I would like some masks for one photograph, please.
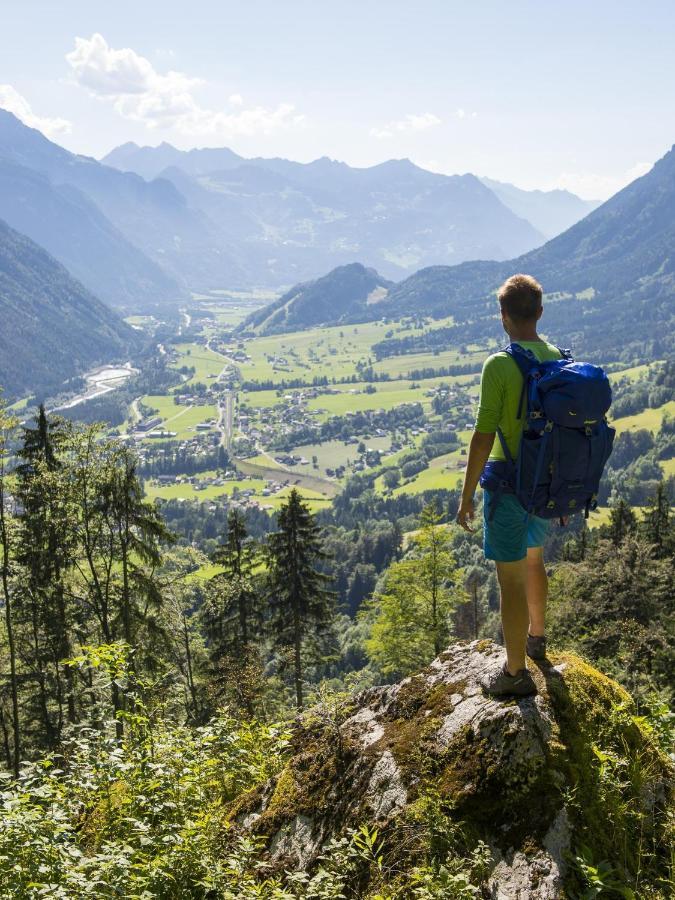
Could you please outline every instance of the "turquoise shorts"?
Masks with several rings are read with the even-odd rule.
[[[484,554],[486,559],[503,562],[514,562],[526,558],[528,548],[540,547],[544,544],[550,525],[550,521],[534,516],[527,516],[523,508],[513,494],[502,494],[490,521],[490,512],[493,493],[484,489]]]

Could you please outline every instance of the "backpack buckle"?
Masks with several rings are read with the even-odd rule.
[[[546,424],[544,429],[546,432],[550,432],[553,430],[554,424],[551,420],[548,420]]]

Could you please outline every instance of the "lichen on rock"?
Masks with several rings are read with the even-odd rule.
[[[532,669],[538,689],[537,696],[503,702],[484,696],[477,681],[487,667],[498,665],[503,651],[490,641],[454,644],[420,673],[395,684],[370,689],[357,696],[343,722],[331,728],[318,728],[316,715],[298,719],[289,763],[273,781],[239,800],[229,812],[229,820],[262,840],[264,862],[277,871],[291,867],[311,868],[330,839],[363,824],[378,829],[384,845],[384,866],[377,876],[386,880],[388,860],[393,879],[400,883],[402,868],[487,844],[492,860],[479,885],[484,897],[554,900],[574,890],[577,873],[571,861],[587,845],[630,884],[641,879],[655,889],[644,896],[660,897],[658,883],[666,868],[666,810],[671,793],[671,766],[634,719],[630,697],[618,685],[575,656],[562,653]],[[650,849],[651,870],[638,872],[637,838]]]

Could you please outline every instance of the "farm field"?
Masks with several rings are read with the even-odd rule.
[[[375,385],[376,389],[373,393],[358,392],[355,388],[332,395],[324,395],[309,400],[307,405],[310,410],[321,410],[320,420],[325,420],[333,416],[339,416],[355,412],[381,409],[388,410],[405,403],[420,402],[428,411],[431,407],[431,398],[427,396],[428,387],[419,387],[413,388],[411,382],[405,383],[407,387],[390,390],[379,390],[380,385]],[[397,386],[402,382],[395,382]]]
[[[377,382],[371,385],[375,390],[371,393],[365,393],[369,383],[364,382],[330,385],[331,389],[339,393],[323,394],[307,401],[308,409],[325,409],[324,419],[334,415],[343,415],[348,412],[381,409],[389,410],[402,403],[409,402],[420,402],[429,408],[431,400],[426,394],[441,384],[454,385],[471,385],[467,389],[472,396],[478,396],[477,374],[438,377],[416,382],[409,380],[398,380]],[[272,408],[282,403],[286,392],[278,393],[277,389],[240,392],[240,400],[255,409]]]
[[[432,490],[451,490],[461,486],[463,475],[463,470],[457,470],[452,467],[448,467],[441,464],[443,457],[439,457],[430,464],[429,468],[421,472],[411,481],[398,487],[393,491],[393,497],[405,494],[417,494]]]
[[[179,355],[177,368],[184,366],[194,367],[196,373],[183,385],[188,387],[198,382],[208,383],[211,376],[218,376],[227,364],[227,359],[204,346],[194,343],[174,345]]]
[[[642,378],[656,362],[654,363],[644,364],[613,372],[608,373],[608,377],[612,383],[625,379],[631,382],[634,382]]]
[[[162,418],[161,429],[176,432],[175,440],[183,440],[197,434],[196,425],[207,420],[218,418],[218,409],[215,405],[184,406],[175,404],[172,396],[158,395],[147,395],[142,398],[143,404],[156,410],[156,414]],[[146,436],[142,439],[153,441],[151,437]]]
[[[199,489],[191,483],[161,485],[149,480],[145,480],[144,487],[146,495],[150,500],[181,500],[203,502],[213,502],[226,497],[232,497],[247,491],[255,491],[251,497],[262,507],[275,511],[287,498],[293,486],[289,485],[274,493],[267,496],[262,493],[267,487],[267,482],[260,478],[247,478],[227,481],[222,485],[208,485]],[[329,506],[332,499],[303,486],[294,486],[314,511]],[[200,481],[215,476],[216,472],[205,472],[195,477]],[[284,480],[289,477],[288,473],[283,472]]]
[[[276,389],[267,390],[240,392],[239,397],[241,403],[245,403],[254,408],[271,408],[278,405],[283,402],[284,397],[283,393],[279,395]]]
[[[266,337],[258,337],[246,342],[246,351],[252,359],[240,365],[243,380],[280,381],[301,378],[310,381],[315,377],[339,378],[348,377],[354,374],[357,363],[372,364],[375,371],[398,371],[394,361],[418,359],[415,357],[396,357],[376,363],[371,349],[372,345],[390,336],[410,335],[423,332],[424,328],[415,328],[394,323],[375,322],[352,325],[326,327]],[[443,365],[433,354],[420,354],[425,359],[437,361],[425,363],[429,365]],[[400,372],[417,367],[417,363],[408,367],[400,366]],[[457,356],[456,351],[450,351],[454,360]]]
[[[299,467],[301,471],[318,474],[323,477],[327,477],[326,468],[334,469],[340,466],[345,466],[357,459],[359,455],[356,444],[346,444],[338,439],[315,444],[302,445],[293,449],[293,454],[303,456],[310,461],[310,465]],[[385,452],[391,448],[391,437],[374,437],[365,441],[367,448]],[[317,457],[318,468],[316,469],[312,466],[311,461],[313,456]]]
[[[151,499],[158,498],[164,500],[185,499],[194,500],[202,502],[224,496],[231,496],[236,493],[248,490],[252,490],[261,495],[266,483],[260,479],[242,479],[228,481],[222,485],[208,485],[199,489],[191,483],[158,484],[150,481],[145,481],[145,493]],[[198,480],[203,481],[206,473],[202,473]]]
[[[489,352],[487,347],[463,354],[458,350],[447,350],[437,353],[432,352],[397,356],[385,358],[373,364],[374,371],[381,373],[387,373],[392,377],[406,377],[411,371],[427,368],[438,368],[457,365],[474,365],[479,366]]]
[[[460,455],[460,451],[453,451],[452,453],[443,455],[431,460],[428,468],[419,473],[409,481],[399,486],[392,493],[393,497],[408,494],[418,494],[426,491],[443,489],[448,490],[454,489],[461,484],[464,473],[464,468],[457,468],[465,458]],[[378,478],[377,488],[384,490],[383,482]]]

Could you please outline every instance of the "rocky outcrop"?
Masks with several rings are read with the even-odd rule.
[[[338,715],[317,707],[296,723],[289,762],[275,779],[241,797],[227,812],[229,824],[262,838],[265,862],[277,871],[311,867],[331,839],[364,823],[377,828],[384,846],[381,879],[390,871],[400,882],[400,872],[425,860],[469,856],[477,846],[489,848],[489,864],[475,878],[476,896],[513,900],[520,897],[548,900],[567,896],[581,877],[574,859],[591,846],[595,862],[606,861],[617,876],[635,884],[637,839],[652,846],[655,880],[665,852],[665,820],[671,768],[634,716],[630,697],[615,683],[573,655],[558,655],[533,670],[539,692],[535,697],[502,702],[484,696],[478,684],[479,675],[502,660],[502,650],[489,641],[454,644],[422,672],[393,685],[373,688],[354,698]]]

